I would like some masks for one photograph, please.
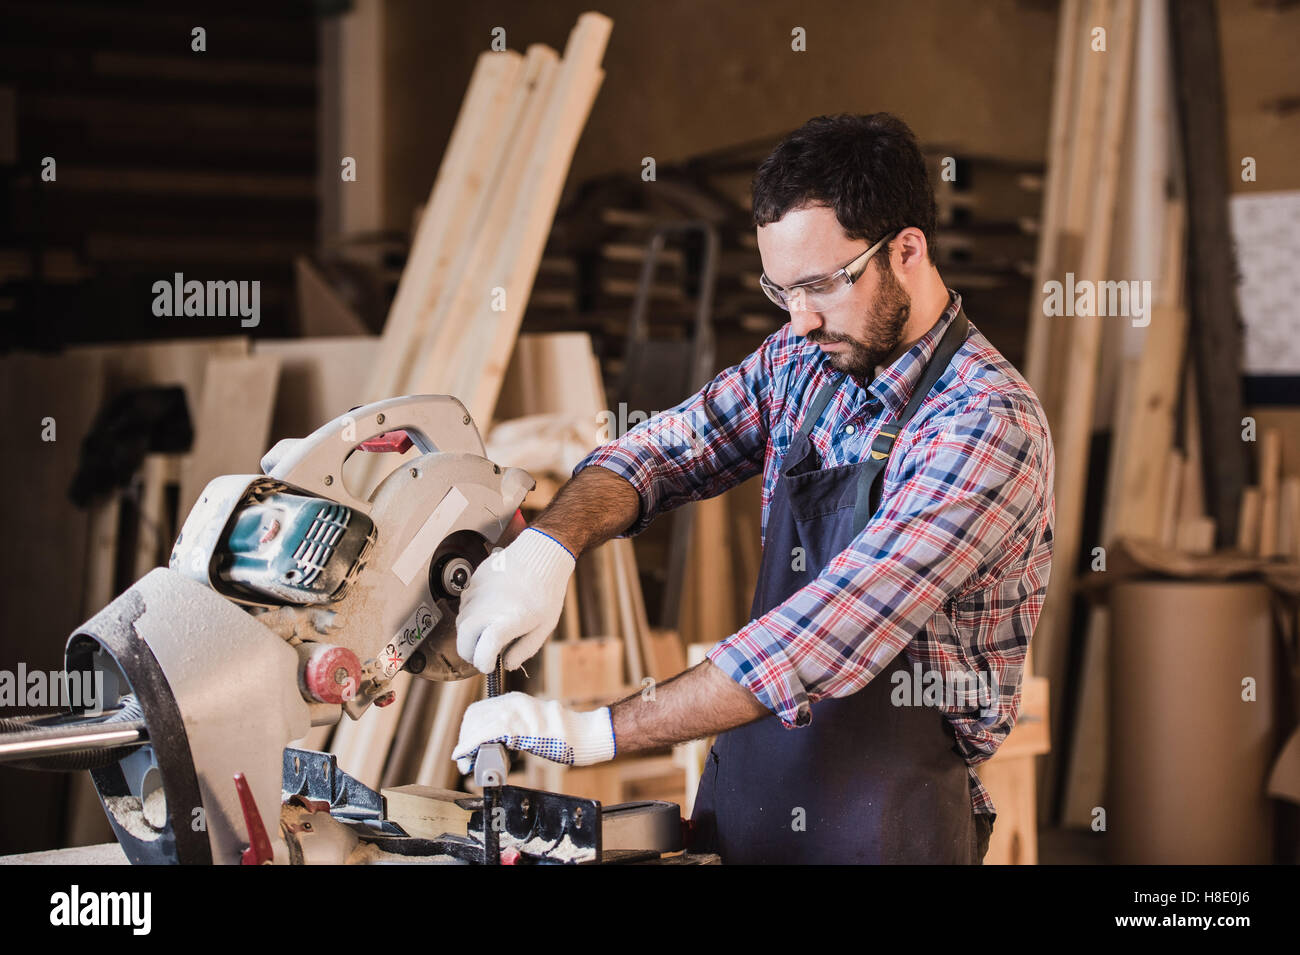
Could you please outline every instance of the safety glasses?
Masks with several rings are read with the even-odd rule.
[[[896,231],[884,237],[851,261],[828,275],[789,287],[781,287],[772,282],[764,273],[760,275],[760,284],[768,298],[775,304],[787,311],[815,311],[831,304],[838,299],[860,278],[872,256],[887,242],[897,235]]]

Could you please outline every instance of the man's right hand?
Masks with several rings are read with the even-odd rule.
[[[572,554],[548,534],[530,526],[505,548],[489,556],[475,571],[461,596],[457,625],[457,653],[483,673],[492,673],[498,656],[505,653],[504,666],[511,671],[536,654],[557,625],[576,562]]]

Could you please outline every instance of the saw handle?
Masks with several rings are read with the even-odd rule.
[[[279,441],[262,459],[261,468],[266,475],[366,512],[371,505],[347,491],[342,476],[343,464],[354,451],[369,442],[373,448],[387,449],[390,442],[380,437],[395,432],[404,432],[423,455],[432,452],[465,453],[483,456],[485,451],[481,436],[465,406],[452,395],[408,395],[379,401],[355,408],[327,423],[306,437]]]

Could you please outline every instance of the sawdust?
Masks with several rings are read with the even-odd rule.
[[[502,831],[499,836],[499,847],[503,850],[514,846],[521,854],[539,858],[551,859],[567,863],[581,860],[594,859],[594,852],[590,849],[577,846],[567,833],[559,840],[548,840],[540,836],[536,836],[526,841],[522,841],[508,832]],[[478,830],[473,830],[468,834],[480,844],[483,840],[483,833]]]
[[[347,857],[344,864],[353,865],[398,864],[402,865],[417,864],[469,864],[450,855],[445,854],[429,856],[408,856],[385,851],[373,844],[362,842]]]
[[[161,837],[161,831],[148,824],[139,798],[134,796],[106,797],[104,801],[107,808],[119,826],[132,836],[143,841],[155,841]],[[161,790],[155,791],[161,796]]]
[[[149,793],[143,803],[142,812],[145,823],[153,829],[160,832],[166,829],[167,821],[167,805],[164,790],[160,786]]]
[[[520,852],[529,855],[542,857],[567,862],[572,862],[592,854],[590,850],[576,846],[567,833],[558,841],[548,841],[540,837],[536,837],[518,846]]]

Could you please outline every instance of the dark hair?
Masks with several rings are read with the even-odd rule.
[[[867,115],[841,114],[815,117],[784,138],[759,166],[753,180],[753,216],[756,227],[776,222],[791,210],[810,205],[824,205],[831,208],[848,236],[873,242],[906,226],[919,228],[926,237],[929,261],[934,262],[933,245],[937,213],[934,193],[919,146],[911,129],[899,118],[884,112]],[[883,269],[888,255],[877,255]]]

